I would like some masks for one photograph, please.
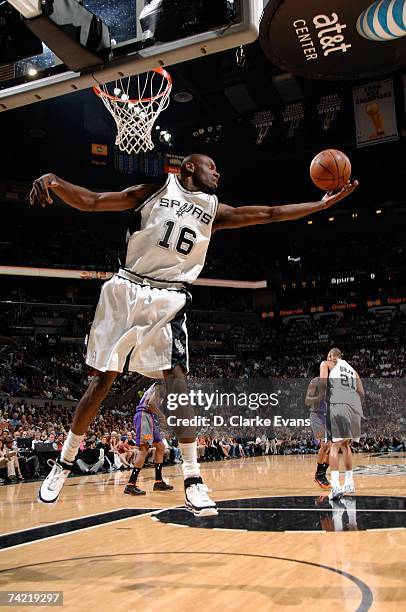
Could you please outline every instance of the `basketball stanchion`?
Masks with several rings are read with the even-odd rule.
[[[151,136],[153,126],[160,113],[168,107],[170,100],[170,94],[172,87],[172,80],[170,75],[164,68],[158,68],[146,73],[121,79],[112,83],[94,86],[93,90],[97,96],[101,98],[105,106],[115,120],[117,131],[115,143],[122,152],[132,153],[145,152],[154,148]]]

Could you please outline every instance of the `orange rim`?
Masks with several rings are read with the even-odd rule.
[[[152,71],[162,76],[166,79],[168,83],[166,88],[163,92],[151,97],[147,98],[133,99],[123,100],[120,98],[102,90],[99,86],[93,86],[93,90],[96,95],[100,97],[105,97],[110,99],[116,102],[127,103],[131,103],[136,104],[142,102],[150,102],[166,95],[172,86],[172,79],[169,73],[168,73],[164,68],[160,67],[152,70]]]

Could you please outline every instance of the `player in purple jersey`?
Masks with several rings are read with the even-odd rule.
[[[161,389],[164,390],[164,386],[154,382],[144,394],[140,402],[137,406],[134,418],[134,426],[136,434],[135,441],[139,449],[129,481],[124,491],[125,494],[134,495],[143,495],[147,492],[137,487],[137,482],[138,476],[146,460],[151,445],[155,446],[155,481],[153,491],[162,491],[173,490],[173,486],[166,483],[162,478],[162,470],[165,447],[162,441],[159,428],[156,417],[164,417],[159,407],[162,402],[162,396]]]
[[[326,441],[326,413],[327,409],[325,401],[320,401],[319,396],[319,368],[317,363],[311,365],[308,374],[313,377],[309,384],[304,404],[310,408],[310,417],[313,434],[316,440],[320,440],[320,446],[317,458],[317,465],[314,480],[321,488],[325,489],[330,488],[330,483],[326,475],[327,470],[329,466],[329,455],[330,443]]]

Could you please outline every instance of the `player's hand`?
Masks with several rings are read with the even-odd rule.
[[[340,191],[336,192],[328,191],[321,200],[324,204],[324,208],[328,208],[337,203],[343,199],[348,196],[358,187],[359,183],[356,179],[354,182],[349,181],[344,185]]]
[[[53,203],[49,190],[58,185],[56,178],[54,174],[45,174],[39,178],[34,181],[29,197],[29,201],[32,206],[37,202],[44,207]]]

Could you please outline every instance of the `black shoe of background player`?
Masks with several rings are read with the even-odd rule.
[[[166,483],[165,481],[161,480],[162,481],[157,481],[155,482],[153,487],[153,491],[164,491],[173,490],[174,488],[173,486]]]
[[[327,478],[325,473],[316,473],[314,479],[314,480],[321,488],[326,489],[331,487],[331,485]]]
[[[147,492],[134,485],[127,485],[124,490],[124,493],[130,495],[136,496],[141,495],[145,495],[146,493]]]

